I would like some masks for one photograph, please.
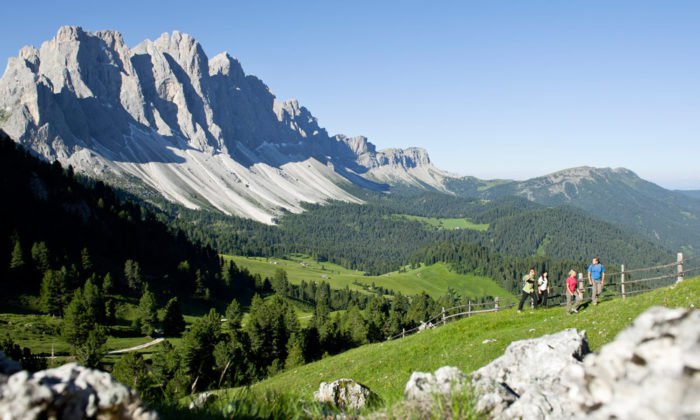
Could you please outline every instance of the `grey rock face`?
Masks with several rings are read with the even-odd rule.
[[[509,345],[504,355],[472,374],[472,382],[476,394],[480,396],[476,409],[490,417],[501,418],[569,418],[579,411],[578,405],[569,397],[569,378],[565,372],[571,365],[580,366],[585,355],[589,352],[585,332],[580,333],[572,329],[568,329],[556,334],[545,336],[535,339],[518,341]]]
[[[512,343],[501,357],[472,374],[472,384],[478,397],[477,410],[493,418],[556,419],[564,418],[589,419],[683,419],[700,418],[700,311],[680,309],[652,308],[638,317],[632,325],[597,353],[589,355],[585,335],[569,329],[557,334]]]
[[[612,418],[681,419],[700,418],[700,310],[653,308],[638,317],[631,327],[621,332],[615,340],[604,347],[597,353],[589,355],[575,374],[579,380],[572,384],[570,393],[588,418],[603,419]]]
[[[318,391],[314,393],[314,399],[319,402],[330,404],[342,410],[358,410],[364,407],[373,405],[379,402],[379,397],[367,387],[358,383],[351,379],[340,379],[330,383],[322,382]]]
[[[24,419],[49,418],[77,419],[92,418],[117,418],[150,420],[158,418],[157,414],[146,409],[136,394],[123,385],[114,380],[108,373],[82,367],[74,363],[70,363],[57,368],[37,372],[33,374],[23,371],[15,373],[4,382],[0,381],[0,419]],[[0,365],[4,364],[3,355],[0,355]]]
[[[0,82],[0,127],[14,139],[50,160],[56,159],[92,176],[121,180],[135,178],[172,200],[191,208],[208,205],[225,212],[266,221],[283,210],[301,211],[300,202],[322,202],[328,200],[360,201],[335,185],[342,183],[353,183],[367,187],[381,188],[375,181],[439,186],[442,180],[424,152],[415,149],[378,152],[365,138],[331,137],[310,112],[296,101],[279,102],[260,79],[246,74],[236,59],[223,52],[209,60],[199,43],[189,35],[176,32],[164,34],[154,41],[147,40],[130,50],[117,31],[84,32],[80,27],[62,27],[52,40],[43,43],[40,48],[24,47],[18,57],[11,58]],[[368,180],[361,177],[378,169],[388,172]]]
[[[445,366],[440,368],[433,373],[417,372],[413,372],[404,390],[404,399],[410,401],[431,402],[437,396],[445,397],[449,398],[454,392],[464,392],[468,383],[468,376],[456,367]]]

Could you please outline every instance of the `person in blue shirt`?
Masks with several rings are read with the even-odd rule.
[[[588,281],[592,288],[592,301],[593,305],[597,305],[598,297],[602,292],[605,282],[605,268],[600,262],[598,256],[592,259],[592,264],[588,268]]]

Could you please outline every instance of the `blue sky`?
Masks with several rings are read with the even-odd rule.
[[[4,63],[25,44],[37,45],[53,36],[61,25],[79,25],[87,30],[112,29],[120,31],[130,46],[173,30],[188,32],[198,39],[209,56],[225,50],[240,59],[247,73],[260,76],[280,99],[296,98],[312,112],[329,132],[368,136],[379,148],[419,146],[428,149],[434,164],[453,173],[482,177],[523,179],[574,166],[626,167],[667,188],[700,189],[700,2],[692,1],[423,1],[298,1],[294,2],[256,1],[107,1],[57,1],[16,2],[3,6],[4,17],[0,35],[0,58]]]

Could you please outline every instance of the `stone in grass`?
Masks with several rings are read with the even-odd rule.
[[[217,399],[216,395],[210,392],[204,392],[199,394],[195,399],[191,401],[188,407],[191,410],[196,410],[201,409],[208,405],[211,402]]]
[[[506,350],[505,354],[472,374],[472,384],[478,397],[477,411],[491,418],[571,418],[573,413],[580,413],[578,405],[568,395],[570,380],[565,373],[573,364],[581,368],[583,358],[589,351],[585,332],[568,329],[556,334],[511,343]]]
[[[586,417],[593,419],[623,418],[658,419],[700,419],[700,311],[689,309],[671,309],[656,307],[648,310],[637,318],[631,326],[619,334],[614,341],[602,347],[600,351],[587,357],[579,369],[578,381],[572,384],[572,397],[582,408]]]
[[[417,401],[428,402],[433,401],[435,396],[443,396],[449,398],[455,393],[461,393],[466,391],[468,382],[468,377],[459,368],[448,366],[444,366],[435,371],[435,373],[413,372],[404,390],[404,399],[410,401]]]
[[[343,411],[352,410],[359,410],[366,407],[376,406],[381,400],[378,395],[365,386],[351,379],[340,379],[330,383],[322,382],[318,391],[314,393],[314,399],[319,402],[331,405]]]
[[[108,373],[80,366],[75,363],[70,363],[57,368],[40,371],[32,374],[26,371],[19,371],[0,381],[0,419],[27,419],[46,418],[79,419],[90,418],[105,419],[109,418],[154,420],[158,418],[156,413],[148,410],[142,403],[136,394],[124,385],[118,382]],[[0,356],[0,364],[6,363]]]

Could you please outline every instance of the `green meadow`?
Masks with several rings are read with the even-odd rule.
[[[393,215],[396,217],[414,221],[418,221],[433,228],[449,230],[466,229],[480,231],[486,231],[490,224],[477,224],[472,222],[466,218],[444,218],[426,217],[410,215]]]
[[[312,363],[283,372],[253,386],[252,390],[258,392],[271,391],[306,400],[310,400],[322,381],[330,382],[340,378],[351,378],[367,386],[374,391],[389,405],[401,400],[405,384],[413,371],[431,372],[445,365],[455,366],[466,372],[472,372],[500,356],[511,342],[554,333],[570,328],[586,331],[592,352],[611,341],[641,313],[653,306],[696,308],[700,305],[700,278],[695,278],[680,284],[622,300],[618,299],[603,301],[597,306],[584,306],[576,315],[566,315],[563,308],[540,309],[519,314],[513,309],[462,319],[434,329],[425,331],[400,339],[367,345]],[[234,399],[235,390],[222,391],[224,402],[229,392]],[[497,341],[484,344],[487,339]]]
[[[284,269],[291,284],[300,284],[302,280],[307,282],[314,281],[326,281],[334,288],[339,289],[347,286],[350,290],[366,291],[367,287],[361,286],[375,286],[400,292],[405,295],[413,295],[425,292],[435,298],[443,296],[450,287],[463,297],[499,296],[502,302],[510,302],[514,299],[512,295],[499,286],[489,278],[480,276],[459,274],[449,269],[447,264],[441,263],[412,269],[406,268],[404,272],[392,272],[377,276],[366,276],[361,272],[347,269],[335,264],[326,262],[320,263],[308,257],[301,255],[292,255],[284,259],[278,258],[267,258],[232,256],[225,256],[225,258],[232,258],[238,266],[247,268],[250,272],[259,274],[263,277],[272,277],[277,269]]]

